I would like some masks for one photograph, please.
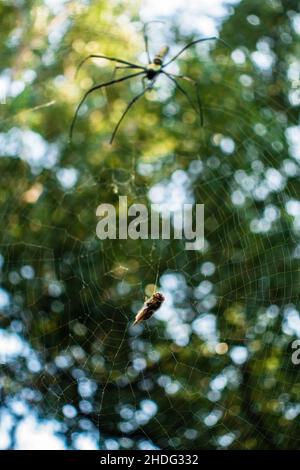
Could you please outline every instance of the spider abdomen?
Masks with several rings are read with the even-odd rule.
[[[169,47],[167,46],[165,46],[161,48],[161,49],[156,55],[154,59],[154,63],[162,65],[162,63],[169,50]]]

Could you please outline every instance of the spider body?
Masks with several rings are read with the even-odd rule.
[[[150,63],[149,65],[148,63],[146,77],[149,80],[154,80],[155,77],[160,73],[161,69],[161,65],[156,64],[154,63]]]
[[[69,139],[71,143],[75,123],[80,109],[85,100],[89,94],[97,90],[135,77],[142,76],[144,85],[144,79],[147,79],[149,83],[143,88],[142,92],[135,96],[128,104],[125,110],[116,125],[109,143],[112,143],[120,125],[128,111],[138,99],[142,97],[149,90],[151,90],[157,77],[162,73],[171,81],[175,84],[177,90],[182,93],[199,116],[201,125],[203,125],[203,115],[202,106],[198,90],[198,83],[189,77],[181,75],[175,75],[166,71],[165,68],[175,60],[187,49],[193,45],[208,40],[218,40],[227,45],[223,40],[216,37],[198,39],[191,42],[185,46],[172,58],[166,62],[164,60],[170,49],[166,46],[162,47],[160,51],[155,56],[152,61],[150,57],[148,46],[148,38],[146,32],[146,24],[144,30],[144,38],[146,51],[149,63],[145,66],[132,63],[122,59],[95,54],[90,55],[83,60],[79,65],[77,71],[89,58],[99,58],[108,60],[118,64],[114,69],[130,69],[136,72],[125,76],[111,80],[107,82],[96,85],[89,89],[84,95],[76,109],[70,128]],[[177,78],[182,79],[191,83],[195,86],[197,105],[196,107],[188,92],[178,83]]]
[[[163,65],[163,61],[169,50],[168,46],[164,46],[155,56],[152,63],[151,61],[146,68],[146,76],[148,80],[154,80],[156,76],[160,73],[161,73]]]
[[[147,300],[137,314],[134,321],[133,325],[149,319],[160,307],[166,298],[161,293],[157,292],[152,295],[152,297]]]

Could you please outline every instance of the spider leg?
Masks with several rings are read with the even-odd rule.
[[[143,29],[143,33],[145,48],[145,50],[147,54],[148,61],[149,65],[151,63],[151,59],[149,51],[148,43],[147,26],[152,23],[166,23],[163,21],[158,20],[154,20],[145,23]]]
[[[203,108],[202,101],[200,97],[199,90],[199,83],[195,80],[190,78],[190,77],[182,75],[178,75],[170,74],[173,78],[177,78],[185,80],[191,82],[195,87],[196,97],[199,111],[200,123],[202,127],[204,122],[203,113]]]
[[[128,104],[126,108],[121,117],[116,125],[110,140],[110,144],[112,144],[115,136],[121,123],[125,117],[127,113],[134,104],[135,103],[136,103],[138,99],[142,97],[150,87],[149,85],[147,88],[143,89],[143,91],[134,97]]]
[[[132,68],[141,69],[145,70],[145,67],[120,59],[112,57],[110,57],[102,55],[95,54],[91,54],[82,60],[79,64],[76,71],[76,76],[79,70],[83,65],[86,61],[92,58],[100,58],[115,62],[116,62],[130,66]]]
[[[115,66],[111,77],[111,80],[115,79],[116,72],[121,69],[130,69],[135,68],[129,65],[124,65],[126,66]]]
[[[148,62],[149,64],[151,63],[150,52],[149,54],[148,38],[146,30],[146,27],[148,23],[145,23],[143,29],[143,35],[144,39],[145,49],[147,56]]]
[[[143,76],[142,79],[142,85],[144,90],[146,87],[145,82],[147,81],[147,77],[145,76]]]
[[[168,73],[164,72],[166,71],[161,71],[161,73],[162,73],[168,77],[173,83],[175,83],[176,88],[185,96],[187,100],[190,104],[194,110],[200,117],[201,122],[202,124],[202,107],[201,109],[201,113],[195,106],[189,94],[181,87],[173,76]]]
[[[165,64],[162,66],[165,67],[167,66],[175,60],[187,49],[193,45],[198,43],[210,40],[216,40],[221,42],[228,47],[230,47],[224,40],[215,36],[212,37],[204,38],[192,41],[184,47],[171,59]]]
[[[69,140],[71,143],[72,139],[73,131],[74,127],[77,117],[79,111],[82,105],[89,94],[96,90],[100,89],[104,87],[109,86],[114,84],[140,75],[144,73],[144,71],[128,75],[124,77],[106,82],[99,85],[94,86],[87,91],[84,95],[76,109],[70,128],[69,136]]]

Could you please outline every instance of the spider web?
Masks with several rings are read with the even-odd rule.
[[[268,415],[263,427],[258,417],[256,426],[251,418],[256,417],[254,398],[262,391],[261,380],[265,381],[269,403],[278,403],[278,389],[272,390],[272,374],[259,375],[251,384],[240,385],[242,370],[255,352],[255,342],[259,337],[264,342],[261,353],[255,361],[257,367],[266,363],[277,340],[288,346],[291,336],[299,334],[297,310],[294,306],[295,299],[289,288],[296,268],[292,263],[284,263],[286,241],[284,236],[274,245],[271,228],[275,225],[280,233],[285,234],[286,229],[275,203],[264,204],[268,195],[280,193],[289,178],[299,174],[297,159],[285,158],[279,171],[274,169],[274,157],[265,136],[268,130],[260,122],[253,128],[254,121],[247,104],[251,99],[251,74],[242,74],[245,88],[239,114],[231,112],[230,102],[212,107],[205,103],[205,113],[223,114],[225,124],[229,119],[241,121],[245,135],[231,133],[223,126],[219,129],[207,127],[202,131],[198,155],[189,158],[189,163],[182,167],[181,156],[167,156],[159,163],[140,159],[137,150],[132,151],[132,168],[105,168],[95,177],[90,175],[75,189],[76,173],[58,173],[58,178],[64,188],[60,199],[51,201],[53,211],[61,206],[79,224],[84,223],[86,213],[96,213],[96,197],[87,203],[80,214],[73,213],[72,200],[102,185],[104,194],[126,194],[135,202],[146,196],[149,202],[170,203],[201,202],[201,193],[214,202],[213,207],[218,208],[217,221],[241,227],[242,243],[239,256],[253,262],[248,250],[253,244],[253,233],[264,234],[264,239],[269,241],[270,256],[266,256],[259,242],[254,245],[258,263],[249,267],[248,278],[240,270],[241,264],[229,271],[226,290],[214,281],[214,275],[227,267],[214,261],[224,253],[234,251],[235,244],[230,231],[215,226],[212,214],[206,214],[206,245],[202,252],[186,253],[183,242],[172,244],[161,240],[137,241],[98,241],[91,227],[91,237],[84,242],[69,229],[50,223],[39,226],[46,239],[38,245],[27,240],[21,244],[0,244],[4,268],[13,286],[26,282],[27,302],[23,307],[22,322],[15,320],[11,323],[11,336],[25,338],[13,354],[4,354],[6,363],[26,361],[34,383],[41,383],[40,389],[48,408],[48,414],[66,420],[54,430],[68,436],[68,445],[80,447],[89,437],[98,448],[193,448],[193,442],[198,442],[200,429],[202,448],[245,448],[245,426],[248,445],[259,436],[267,442],[273,426],[273,417]],[[30,318],[30,310],[39,304],[40,288],[35,289],[33,266],[46,264],[57,277],[41,279],[51,298],[54,318],[63,311],[63,321],[50,325],[46,319],[37,336],[32,335],[33,324]],[[283,347],[282,372],[286,372],[286,379],[280,383],[280,413],[289,419],[300,411],[288,398],[289,390],[297,383],[297,374],[291,375],[290,351]],[[133,327],[132,322],[146,295],[151,295],[157,289],[167,298],[160,309],[147,323]],[[282,265],[283,286],[278,283],[280,307],[266,299],[264,282],[273,277],[275,265]],[[13,399],[9,398],[7,405],[19,416],[26,414],[20,403],[30,399],[30,383]],[[229,159],[253,151],[252,170],[235,170]],[[267,116],[269,127],[277,130],[283,141],[280,114],[268,116],[262,105],[262,120]],[[248,208],[253,214],[247,230],[244,222],[245,200],[253,198],[262,205]],[[68,296],[68,285],[75,282],[78,287],[79,313],[74,316],[74,299]],[[290,215],[296,219],[298,207],[292,194],[284,193],[291,198],[282,201]],[[140,176],[155,174],[156,183],[146,190],[138,184]],[[224,162],[214,155],[203,155],[201,150],[207,142],[223,154]],[[62,247],[61,254],[56,254],[48,243],[55,233],[60,237]],[[220,201],[219,184],[231,192],[232,206]],[[236,89],[224,79],[224,96],[230,96]],[[246,387],[246,395],[251,400],[245,405],[239,395],[240,386]],[[14,264],[14,252],[22,249],[22,266]],[[76,267],[75,272],[63,273],[61,266],[69,263]],[[246,309],[253,314],[245,331],[243,327]],[[240,326],[233,336],[231,314]],[[80,397],[76,407],[69,397],[74,397],[74,387]],[[267,107],[266,98],[258,92],[256,98]],[[297,223],[295,219],[293,240],[297,246]],[[258,148],[265,155],[264,166],[260,162]],[[290,443],[298,443],[295,433],[289,435]],[[17,313],[20,309],[15,300],[10,308]],[[26,341],[27,336],[38,345],[37,350]],[[224,304],[228,306],[225,318],[220,317]],[[200,179],[202,188],[194,190],[194,183]],[[242,278],[242,288],[237,289],[236,278]],[[37,221],[25,215],[25,219],[34,226]],[[276,155],[282,150],[278,144],[273,148]],[[245,408],[243,414],[236,410],[237,404]],[[182,423],[179,431],[173,428],[176,422]],[[3,290],[3,311],[7,308]],[[2,215],[12,208],[3,206]],[[241,57],[235,53],[237,67]],[[229,311],[232,305],[236,306],[236,312]],[[222,175],[217,170],[221,164],[223,169]],[[270,324],[274,329],[267,335]],[[210,236],[216,241],[211,246]]]

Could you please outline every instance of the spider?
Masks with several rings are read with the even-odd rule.
[[[132,99],[128,104],[116,125],[110,139],[110,144],[112,144],[121,123],[130,109],[147,91],[152,89],[157,77],[161,74],[165,75],[168,79],[174,83],[177,90],[183,94],[189,103],[198,115],[200,119],[201,126],[203,126],[203,111],[198,89],[198,82],[187,76],[181,75],[175,75],[164,70],[185,51],[192,46],[198,43],[211,40],[217,40],[228,46],[224,40],[215,36],[193,40],[185,46],[174,56],[165,62],[165,58],[170,48],[164,45],[151,61],[148,44],[148,39],[146,27],[150,22],[144,25],[143,33],[145,48],[148,60],[147,66],[140,65],[121,59],[98,54],[92,54],[83,59],[77,68],[77,72],[87,60],[94,58],[101,58],[121,65],[117,65],[114,72],[118,69],[130,69],[138,71],[119,78],[114,78],[107,82],[96,85],[90,88],[84,95],[78,105],[76,110],[70,127],[69,140],[72,141],[73,132],[78,113],[81,107],[88,95],[95,91],[138,76],[143,76],[143,90]],[[194,104],[188,92],[182,88],[176,79],[182,79],[191,83],[195,86],[197,104],[197,108]],[[145,87],[145,80],[148,82]]]

